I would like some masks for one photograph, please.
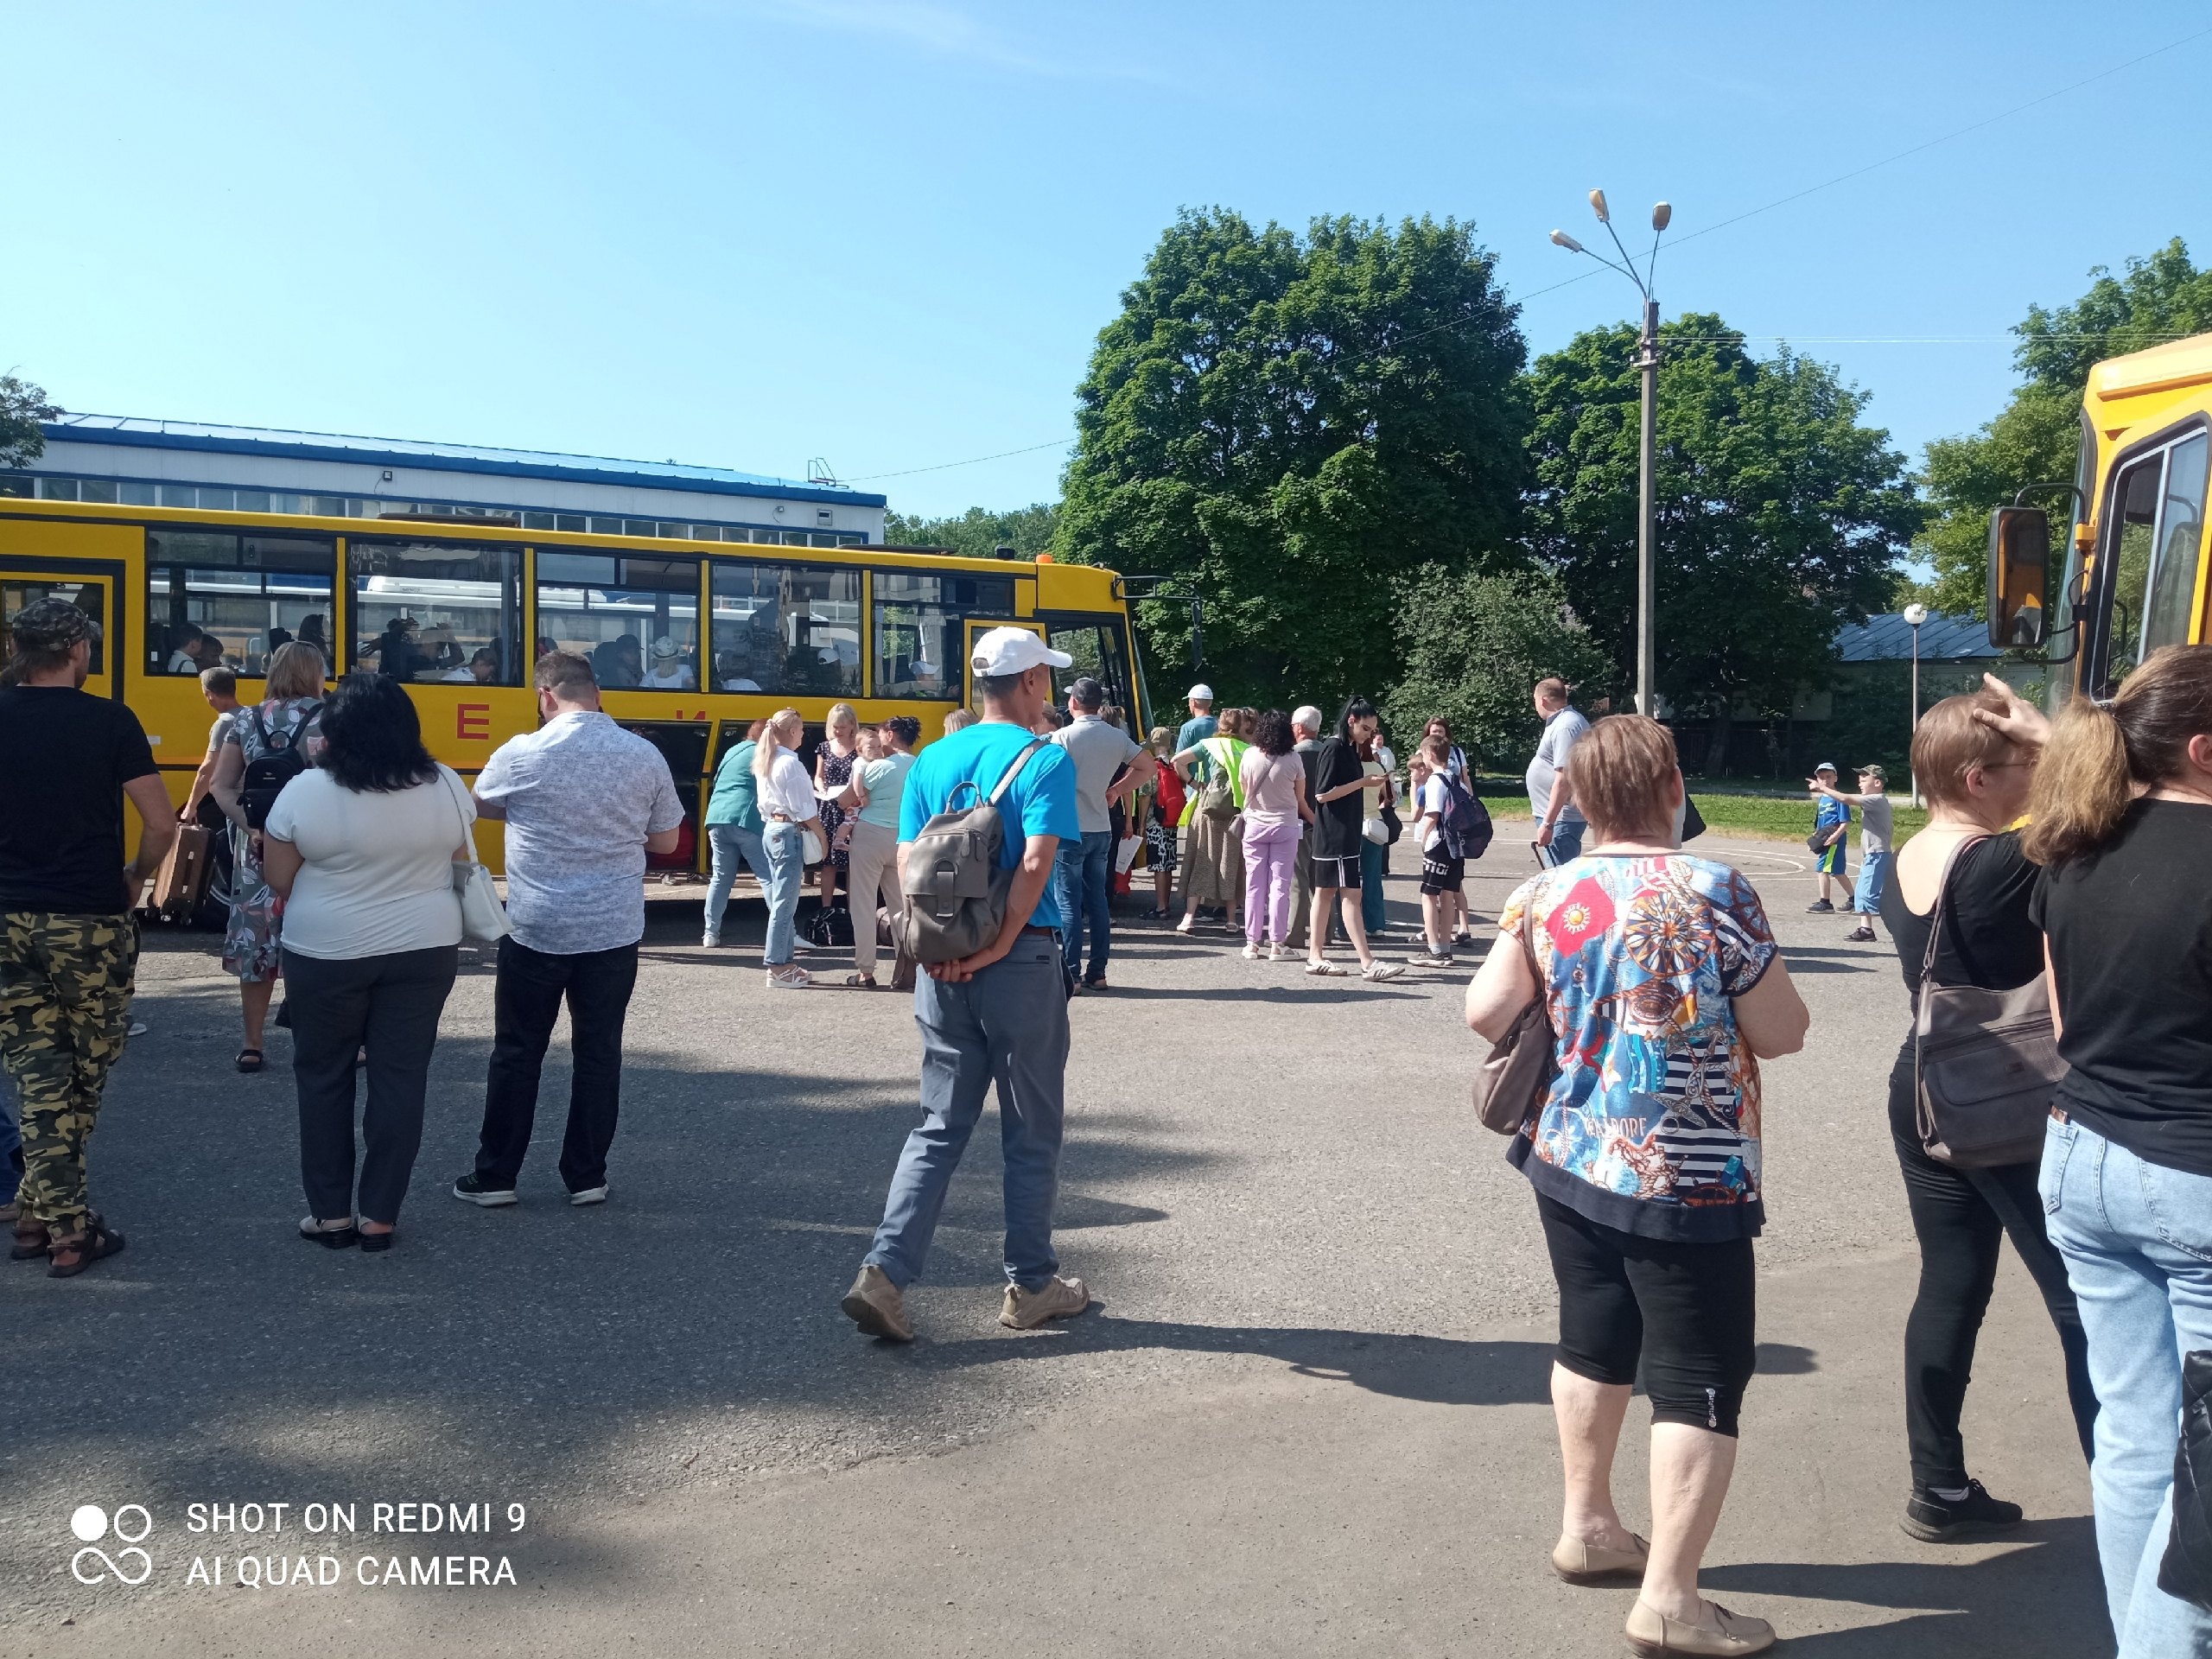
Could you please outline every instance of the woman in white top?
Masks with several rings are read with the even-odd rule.
[[[694,690],[695,677],[690,666],[681,660],[681,649],[671,638],[662,636],[655,639],[652,650],[652,666],[640,681],[641,688],[686,690]]]
[[[263,870],[272,889],[285,899],[282,964],[292,1020],[303,1183],[311,1209],[301,1235],[334,1249],[359,1242],[364,1250],[389,1249],[421,1139],[428,1070],[442,1007],[455,976],[462,923],[452,870],[467,849],[474,813],[465,784],[427,753],[413,702],[397,679],[359,672],[345,678],[322,709],[321,764],[286,783],[265,821]],[[365,1050],[368,1073],[356,1200],[355,1071]]]
[[[804,735],[804,719],[796,709],[779,710],[760,738],[753,760],[758,808],[763,821],[762,842],[769,868],[768,893],[769,917],[763,955],[770,988],[804,988],[811,983],[811,976],[791,962],[795,944],[793,918],[804,880],[806,834],[810,830],[826,851],[826,840],[812,780],[793,751]]]

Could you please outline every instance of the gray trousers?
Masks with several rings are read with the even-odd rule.
[[[893,1178],[883,1218],[866,1260],[902,1287],[920,1277],[952,1175],[995,1084],[1001,1116],[1005,1220],[1004,1262],[1007,1281],[1033,1290],[1045,1285],[1058,1270],[1051,1234],[1065,1112],[1065,1071],[1069,1046],[1067,998],[1060,943],[1052,932],[1025,931],[1007,956],[963,984],[944,984],[924,974],[916,982],[915,1010],[924,1046],[919,1091],[922,1121],[908,1135]]]

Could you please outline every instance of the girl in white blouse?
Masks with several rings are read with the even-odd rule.
[[[797,709],[779,710],[759,741],[753,760],[758,805],[763,822],[762,840],[770,873],[767,897],[769,914],[764,956],[770,988],[804,988],[811,983],[811,976],[791,962],[795,944],[794,914],[804,881],[807,835],[811,832],[817,846],[827,849],[811,779],[794,752],[804,735],[804,719]]]

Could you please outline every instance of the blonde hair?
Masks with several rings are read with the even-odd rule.
[[[1927,710],[1916,726],[1910,746],[1910,769],[1920,790],[1934,805],[1961,806],[1967,798],[1966,778],[1973,767],[1993,767],[2009,759],[2016,747],[2009,738],[1973,717],[1976,709],[2001,717],[2009,709],[2005,698],[1986,688],[1942,700]]]
[[[283,645],[269,657],[266,667],[266,697],[270,701],[320,697],[322,693],[326,665],[321,652],[314,646],[295,639]]]
[[[828,711],[824,721],[824,733],[834,733],[842,723],[849,722],[857,729],[859,721],[856,711],[851,703],[840,702],[833,704]]]
[[[2182,773],[2191,738],[2212,733],[2212,645],[2162,647],[2130,674],[2108,709],[2082,696],[2069,702],[2057,719],[2031,794],[2031,823],[2023,836],[2023,852],[2038,865],[2054,865],[2094,853],[2114,836],[2138,788],[2156,788]]]
[[[778,754],[783,748],[796,748],[798,738],[804,734],[804,718],[797,709],[786,707],[771,716],[752,757],[751,768],[756,779],[766,780],[770,776]],[[792,728],[792,741],[785,741],[785,733]]]
[[[1664,798],[1668,780],[1679,768],[1673,736],[1659,722],[1638,714],[1602,717],[1571,749],[1567,765],[1574,803],[1604,842],[1642,833],[1668,833],[1671,824]]]
[[[944,734],[949,735],[976,723],[976,716],[970,710],[963,708],[954,709],[947,713],[943,720],[943,730]]]

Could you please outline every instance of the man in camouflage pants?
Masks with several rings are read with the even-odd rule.
[[[22,782],[0,819],[0,1061],[21,1093],[24,1166],[11,1258],[48,1257],[52,1276],[72,1277],[124,1243],[88,1206],[85,1154],[108,1073],[122,1052],[128,1030],[138,937],[130,911],[175,836],[175,815],[139,721],[123,702],[83,691],[101,639],[96,620],[67,599],[49,596],[26,606],[7,622],[11,656],[0,684],[0,775]],[[137,861],[124,866],[123,798],[127,795],[143,822]]]

